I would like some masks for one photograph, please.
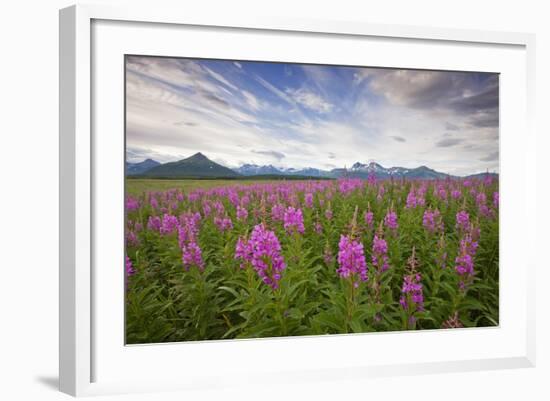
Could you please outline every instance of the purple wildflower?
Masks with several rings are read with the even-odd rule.
[[[466,211],[459,211],[456,215],[456,224],[460,231],[466,231],[468,230],[470,226],[469,215]]]
[[[229,217],[225,216],[226,217],[218,217],[217,215],[214,219],[214,223],[218,228],[221,232],[232,229],[233,225],[232,221]]]
[[[423,226],[428,232],[433,233],[443,231],[443,222],[440,213],[438,209],[432,210],[428,209],[424,211],[423,220]]]
[[[158,216],[149,216],[148,222],[147,224],[147,228],[152,231],[156,231],[159,232],[161,228],[161,218]]]
[[[237,218],[237,220],[242,221],[247,219],[248,217],[248,212],[246,208],[245,207],[237,206],[236,214]]]
[[[374,268],[380,273],[387,271],[389,269],[388,254],[387,256],[388,250],[387,242],[377,234],[376,234],[373,240],[372,253],[371,260]]]
[[[415,208],[417,205],[417,199],[413,188],[412,187],[408,194],[406,202],[406,208],[410,209],[411,208]]]
[[[131,246],[135,246],[139,245],[139,241],[134,231],[128,231],[126,237],[126,243]]]
[[[282,204],[278,203],[274,205],[273,204],[271,211],[271,217],[273,221],[281,221],[283,220],[284,212],[284,207]]]
[[[478,244],[476,237],[478,233],[472,230],[474,234],[466,233],[460,241],[459,253],[455,260],[455,269],[460,278],[459,286],[461,290],[465,291],[467,285],[472,281],[475,274],[474,267],[474,258],[477,250]]]
[[[134,274],[135,272],[133,265],[129,257],[127,256],[126,255],[125,266],[126,276],[130,276]]]
[[[127,197],[126,200],[126,210],[129,211],[133,211],[139,209],[139,201],[136,199],[132,197]]]
[[[306,207],[310,208],[313,207],[313,194],[311,193],[306,193],[304,198]]]
[[[171,234],[176,231],[178,225],[178,221],[177,217],[169,214],[164,214],[162,218],[162,222],[159,230],[162,235],[167,235]]]
[[[200,271],[204,270],[204,261],[203,261],[201,248],[199,246],[195,241],[192,241],[183,245],[182,250],[182,260],[183,266],[185,270],[189,270],[192,266],[196,266]]]
[[[278,239],[274,232],[267,229],[261,224],[254,227],[250,237],[249,244],[251,251],[251,263],[254,268],[264,283],[269,286],[274,290],[278,288],[282,272],[286,267],[284,260],[281,254],[281,247]]]
[[[414,313],[416,311],[420,311],[424,310],[423,305],[424,300],[423,295],[423,287],[421,283],[421,275],[417,273],[405,275],[402,290],[402,294],[400,298],[399,302],[402,307],[410,313]]]
[[[318,221],[316,221],[314,225],[314,229],[317,234],[322,234],[323,230],[323,228],[320,222]]]
[[[303,235],[304,231],[304,226],[302,210],[289,206],[286,210],[283,217],[285,230],[290,234],[294,232],[297,232]]]
[[[397,218],[397,214],[391,208],[387,213],[384,219],[384,223],[386,227],[387,227],[393,231],[397,230],[398,226]]]
[[[234,258],[241,261],[240,266],[243,270],[246,266],[246,263],[250,263],[252,259],[252,250],[251,243],[245,238],[239,237],[236,244],[235,253]]]
[[[364,214],[364,219],[365,223],[369,229],[372,229],[374,222],[374,215],[370,208],[366,210]]]
[[[359,280],[363,281],[367,281],[368,278],[367,273],[367,267],[363,248],[363,244],[358,241],[353,240],[350,236],[346,236],[342,235],[339,244],[338,261],[339,267],[336,272],[343,278],[351,278],[355,287],[359,285]]]

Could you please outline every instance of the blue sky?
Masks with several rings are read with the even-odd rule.
[[[414,167],[425,165],[446,173],[462,175],[488,170],[498,172],[498,78],[497,74],[351,67],[276,63],[128,56],[126,65],[127,159],[134,162],[149,158],[164,162],[182,159],[200,151],[213,160],[229,167],[236,167],[246,163],[298,168],[307,167],[330,169],[374,160],[387,167],[393,166]]]

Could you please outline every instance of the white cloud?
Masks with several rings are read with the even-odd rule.
[[[240,62],[230,62],[229,67],[197,61],[147,57],[129,58],[127,73],[127,143],[129,161],[139,161],[149,157],[162,162],[177,160],[200,151],[212,159],[233,167],[244,163],[267,164],[272,162],[280,167],[309,167],[324,168],[349,166],[357,161],[365,162],[373,159],[386,166],[416,167],[423,164],[444,172],[466,174],[498,168],[498,123],[490,109],[472,110],[469,101],[484,102],[478,90],[470,89],[470,98],[462,98],[465,87],[470,88],[468,78],[457,81],[434,73],[373,69],[347,69],[347,81],[339,80],[341,75],[318,66],[302,66],[305,76],[298,87],[291,87],[302,74],[299,68],[291,78],[281,69],[281,78],[288,79],[288,87],[283,91],[270,82],[283,82],[257,72]],[[457,111],[446,103],[441,106],[441,96],[449,101],[455,93],[461,100]],[[318,113],[313,118],[304,109]]]
[[[315,111],[319,113],[327,113],[331,111],[333,107],[333,105],[325,100],[317,94],[305,88],[295,89],[289,89],[285,90],[296,102],[308,109]]]

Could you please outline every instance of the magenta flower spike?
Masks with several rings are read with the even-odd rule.
[[[470,226],[470,222],[469,215],[467,212],[462,210],[463,211],[459,211],[456,215],[456,225],[459,230],[463,232],[467,231],[468,230]]]
[[[184,269],[188,271],[193,266],[197,267],[200,271],[204,271],[204,262],[202,256],[202,251],[198,244],[194,240],[182,246],[182,261]]]
[[[382,238],[380,234],[375,234],[373,241],[371,259],[373,266],[378,273],[382,273],[388,270],[389,268],[388,248],[386,240]]]
[[[291,234],[296,232],[302,234],[305,232],[304,226],[303,215],[301,209],[296,209],[293,207],[289,206],[284,213],[283,222],[284,220],[284,227],[287,233]]]
[[[368,281],[367,266],[364,254],[363,244],[358,241],[352,239],[351,236],[346,236],[342,235],[339,243],[338,262],[339,267],[338,267],[337,272],[340,277],[352,280],[354,286],[357,287],[360,281]]]
[[[264,283],[269,286],[274,290],[279,288],[279,283],[283,270],[287,267],[281,254],[281,247],[278,239],[275,233],[265,228],[264,224],[260,224],[255,226],[251,234],[248,245],[250,250],[250,262]]]
[[[133,265],[129,257],[127,256],[126,255],[125,264],[125,268],[126,276],[130,276],[134,274],[135,274],[135,269],[134,271]]]
[[[398,228],[397,214],[396,213],[393,209],[389,209],[384,219],[384,223],[386,227],[395,232]]]

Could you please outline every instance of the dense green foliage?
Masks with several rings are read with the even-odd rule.
[[[404,180],[372,182],[356,180],[349,190],[338,181],[264,183],[202,189],[178,188],[162,192],[146,192],[127,198],[127,254],[132,267],[126,278],[126,340],[130,344],[198,340],[348,333],[453,327],[495,326],[499,324],[499,233],[497,180],[408,181]],[[248,238],[255,225],[262,225],[274,232],[280,242],[282,255],[286,264],[278,288],[274,289],[262,281],[253,266],[234,258],[238,238]],[[178,230],[163,232],[149,224],[151,217],[176,216],[197,212],[201,214],[196,241],[202,250],[204,268],[184,266]],[[337,274],[339,245],[342,235],[348,235],[362,245],[368,269],[368,280],[356,283]],[[463,234],[457,225],[457,213],[461,211],[467,212],[472,230],[479,230],[473,266],[475,273],[462,289],[465,276],[457,273],[456,260],[460,255]],[[404,276],[411,275],[411,269],[422,277],[423,307],[413,311],[402,306]],[[286,231],[283,222],[273,218],[272,207],[280,203],[285,207],[292,205],[303,211],[304,233]],[[373,242],[375,234],[387,241],[389,270],[379,273],[372,262]],[[429,231],[423,221],[426,210],[439,210],[444,230]],[[385,218],[392,209],[398,216],[398,228],[393,230],[383,223]],[[421,191],[422,204],[407,207],[407,198],[417,190]],[[221,230],[215,217],[231,218],[232,228]],[[248,215],[244,218],[237,218],[236,204],[243,205]],[[218,201],[224,208],[205,212],[205,206]],[[364,218],[365,211],[372,211],[374,220],[370,226]],[[313,205],[307,205],[306,194],[313,194]]]

